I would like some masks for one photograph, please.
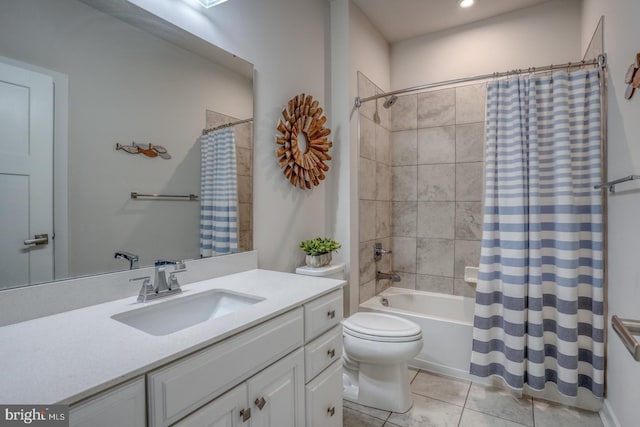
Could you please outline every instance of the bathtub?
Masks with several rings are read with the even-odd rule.
[[[469,369],[472,341],[473,315],[475,302],[472,298],[398,288],[391,287],[380,294],[360,304],[360,311],[368,311],[392,314],[411,320],[420,325],[422,329],[424,343],[421,352],[412,360],[408,364],[413,367],[458,378],[469,379]],[[388,306],[381,305],[384,297],[388,302]]]

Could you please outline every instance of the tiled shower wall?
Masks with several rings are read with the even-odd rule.
[[[450,294],[474,296],[474,289],[463,281],[465,266],[479,266],[482,219],[483,165],[485,102],[486,85],[474,85],[401,96],[391,109],[392,183],[392,239],[394,254],[393,269],[401,275],[402,281],[393,286]]]
[[[390,115],[388,110],[382,107],[383,100],[377,100],[377,116],[379,120],[374,119],[376,111],[376,100],[363,104],[359,110],[360,147],[359,168],[359,288],[360,302],[368,299],[390,285],[388,280],[375,281],[376,271],[390,272],[392,268],[392,255],[386,255],[378,262],[374,261],[374,244],[379,241],[385,249],[391,249],[392,233],[391,209],[392,205],[392,157],[390,141]],[[358,72],[358,95],[363,98],[384,92],[362,74]]]

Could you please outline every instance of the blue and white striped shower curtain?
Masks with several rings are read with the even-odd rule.
[[[235,132],[231,129],[222,129],[201,137],[201,197],[200,220],[200,257],[207,257],[237,252],[238,242],[238,213]]]
[[[574,397],[582,387],[597,397],[603,397],[604,365],[603,265],[602,201],[600,190],[594,190],[593,185],[601,182],[601,132],[599,70],[580,70],[573,72],[556,72],[551,75],[533,75],[490,82],[487,89],[485,206],[480,268],[476,298],[472,354],[470,372],[477,377],[500,376],[509,387],[520,390],[526,385],[535,390],[544,390],[548,383],[556,383],[559,393]]]

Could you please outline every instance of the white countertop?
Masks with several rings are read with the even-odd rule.
[[[165,336],[153,336],[112,319],[112,315],[144,306],[131,297],[5,326],[0,328],[0,360],[3,368],[0,377],[0,404],[34,404],[73,403],[217,342],[303,304],[312,299],[340,288],[346,283],[341,280],[326,279],[257,269],[185,285],[182,294],[144,303],[147,306],[213,289],[223,289],[262,297],[266,299],[233,313],[207,321]]]

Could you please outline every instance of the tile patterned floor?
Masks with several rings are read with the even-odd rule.
[[[403,414],[389,412],[367,407],[344,401],[344,427],[524,427],[604,427],[597,413],[588,412],[527,397],[519,399],[501,389],[482,386],[471,382],[437,375],[409,368],[409,374],[414,401],[412,409]]]

